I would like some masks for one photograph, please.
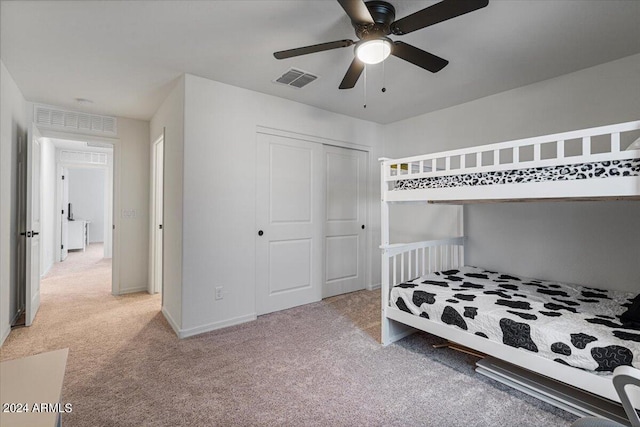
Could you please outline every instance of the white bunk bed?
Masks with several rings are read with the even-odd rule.
[[[619,124],[431,154],[397,159],[381,159],[382,315],[382,343],[387,346],[419,329],[490,356],[478,363],[477,371],[534,395],[579,415],[594,415],[623,420],[624,416],[605,401],[588,401],[592,395],[620,402],[612,381],[612,374],[598,373],[564,365],[536,353],[504,344],[458,327],[454,321],[449,324],[423,317],[390,299],[393,288],[403,284],[408,287],[430,273],[464,268],[464,237],[390,245],[390,230],[389,205],[393,203],[420,202],[457,204],[487,202],[553,200],[640,200],[640,145],[628,143],[639,135],[640,121]],[[629,389],[631,402],[640,409],[640,392]],[[575,388],[588,392],[578,398]],[[634,364],[640,362],[640,354],[635,354]],[[529,371],[544,377],[528,376]],[[569,386],[554,385],[556,381]],[[552,385],[545,377],[554,380]]]

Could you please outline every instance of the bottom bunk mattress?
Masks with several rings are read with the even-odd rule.
[[[493,272],[474,267],[463,267],[459,269],[437,272],[394,286],[390,292],[390,305],[406,312],[455,327],[496,342],[525,350],[566,365],[590,371],[609,373],[622,364],[640,368],[640,331],[629,328],[629,324],[621,322],[620,317],[633,303],[635,295],[631,293],[602,290],[576,285],[531,279]]]

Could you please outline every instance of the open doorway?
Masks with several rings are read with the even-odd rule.
[[[111,198],[106,188],[107,172],[106,168],[98,167],[83,167],[61,166],[62,186],[61,223],[56,225],[61,229],[61,261],[65,261],[70,251],[85,252],[89,249],[93,252],[101,252],[101,258],[111,258],[107,216],[106,211],[110,210]],[[99,251],[95,249],[99,247]]]
[[[41,295],[41,283],[53,276],[58,278],[63,292],[71,292],[71,278],[83,284],[89,276],[96,279],[97,267],[100,271],[100,280],[94,280],[96,286],[111,294],[118,284],[114,280],[112,257],[113,252],[114,170],[114,145],[106,142],[91,142],[43,136],[37,127],[33,126],[27,140],[19,146],[18,165],[19,188],[18,195],[19,227],[20,231],[18,271],[22,273],[19,283],[24,283],[24,288],[19,286],[15,301],[15,316],[11,327],[30,326],[39,310]],[[87,287],[80,286],[81,291]]]
[[[113,249],[113,182],[114,148],[111,144],[50,138],[55,150],[55,199],[53,211],[43,212],[44,215],[53,215],[51,219],[55,229],[55,274],[63,270],[86,271],[87,275],[96,274],[100,271],[100,284],[111,293],[113,285],[112,263]],[[43,191],[48,184],[43,181]],[[92,267],[98,268],[95,272]]]

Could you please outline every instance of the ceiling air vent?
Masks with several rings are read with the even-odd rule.
[[[318,76],[309,73],[295,68],[290,68],[281,76],[273,81],[274,83],[278,83],[286,85],[297,88],[301,88],[312,82],[318,78]]]
[[[84,133],[92,133],[96,134],[117,136],[117,119],[114,117],[91,114],[65,110],[57,107],[36,104],[34,107],[34,120],[37,125],[42,125],[53,128],[58,128],[63,130],[80,131]]]

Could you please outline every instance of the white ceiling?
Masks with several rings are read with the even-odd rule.
[[[336,0],[284,1],[247,1],[1,1],[0,53],[3,61],[27,99],[93,113],[149,119],[169,91],[175,78],[185,72],[379,123],[387,123],[418,115],[582,69],[640,52],[640,1],[634,0],[521,0],[493,0],[483,9],[395,39],[407,42],[451,61],[440,73],[432,74],[392,56],[384,64],[387,92],[382,94],[382,65],[372,66],[367,71],[367,109],[363,109],[363,77],[352,90],[338,90],[338,86],[353,56],[352,47],[279,61],[272,57],[274,51],[348,38],[356,40],[350,21]],[[291,66],[320,75],[320,79],[300,90],[270,82]],[[432,1],[393,1],[398,19],[436,2]],[[76,104],[75,98],[89,98],[95,103],[87,107]]]

